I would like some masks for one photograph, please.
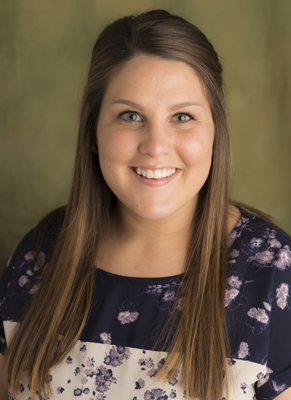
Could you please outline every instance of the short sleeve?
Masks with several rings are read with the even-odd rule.
[[[40,276],[33,259],[31,248],[33,229],[27,234],[26,234],[7,263],[0,280],[0,352],[4,354],[7,345],[5,333],[5,321],[9,321],[18,322],[19,317],[22,309],[29,296],[35,293],[40,282]],[[44,266],[45,260],[45,254],[41,251],[40,255]]]
[[[256,395],[258,400],[263,400],[274,399],[282,392],[291,386],[291,301],[290,297],[291,285],[291,262],[290,239],[286,234],[287,240],[285,240],[279,248],[273,263],[273,268],[275,268],[272,299],[272,306],[270,322],[270,330],[269,347],[267,365],[268,372],[266,376],[258,381],[256,386]]]
[[[11,269],[10,262],[12,257],[11,257],[7,264],[7,265],[3,272],[0,282],[0,351],[3,355],[6,349],[6,338],[4,328],[4,316],[3,309],[6,297],[7,290],[10,282],[11,276]]]
[[[33,237],[35,234],[40,240],[41,244],[36,244],[41,247],[38,252],[38,264],[45,269],[53,252],[60,232],[65,212],[65,207],[61,207],[50,214],[44,219],[45,224],[40,223],[26,234],[9,260],[0,280],[0,351],[3,355],[7,345],[5,333],[5,322],[19,322],[22,310],[28,299],[39,290],[41,282],[40,270],[36,267],[32,251]]]

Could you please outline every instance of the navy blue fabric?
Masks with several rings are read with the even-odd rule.
[[[228,333],[231,348],[232,364],[239,360],[248,360],[268,367],[267,375],[257,377],[258,381],[256,392],[257,399],[272,399],[291,385],[291,302],[289,294],[291,286],[291,238],[277,227],[241,209],[242,217],[229,237],[229,275],[226,285],[225,301]],[[158,278],[136,278],[114,275],[96,268],[94,279],[94,290],[89,318],[80,339],[86,341],[125,346],[149,350],[154,348],[165,321],[171,309],[181,280],[181,276]],[[0,281],[0,339],[1,353],[5,352],[6,342],[2,321],[18,321],[23,306],[27,300],[39,288],[40,282],[39,274],[34,264],[31,252],[32,229],[24,238],[9,261]],[[45,267],[51,250],[47,246],[40,255],[42,263]]]

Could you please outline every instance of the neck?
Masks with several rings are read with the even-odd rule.
[[[98,252],[98,256],[96,259],[96,265],[110,272],[122,275],[146,277],[171,276],[183,273],[188,249],[188,245],[192,229],[192,220],[189,216],[189,212],[184,211],[163,220],[145,220],[126,210],[117,207],[112,214],[110,225]]]

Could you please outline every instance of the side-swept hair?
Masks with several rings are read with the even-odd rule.
[[[81,110],[75,167],[71,191],[62,226],[49,266],[44,269],[40,290],[35,294],[23,313],[21,323],[5,355],[7,360],[5,372],[7,380],[13,393],[17,393],[23,372],[28,374],[31,392],[43,394],[50,391],[48,376],[50,368],[60,363],[79,338],[87,320],[93,288],[94,258],[102,230],[110,221],[111,209],[117,199],[107,185],[102,175],[97,156],[92,150],[96,137],[96,129],[101,103],[111,77],[133,58],[141,54],[184,62],[191,66],[201,80],[210,105],[215,128],[212,165],[209,176],[199,194],[198,204],[193,220],[193,230],[182,284],[183,293],[178,292],[178,298],[183,296],[183,308],[179,320],[175,322],[175,312],[167,324],[173,336],[168,357],[158,376],[169,376],[182,365],[182,381],[188,397],[200,397],[205,400],[219,399],[222,395],[223,378],[226,368],[226,341],[224,300],[227,270],[228,170],[229,145],[222,77],[222,68],[213,46],[199,29],[184,19],[162,10],[153,10],[142,14],[123,17],[105,27],[99,36],[94,47]],[[44,224],[40,223],[36,231],[37,235],[43,231]]]

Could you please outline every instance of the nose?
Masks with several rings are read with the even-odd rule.
[[[144,128],[143,133],[141,138],[141,142],[139,146],[139,151],[143,154],[151,157],[156,158],[169,154],[171,147],[171,135],[169,129],[161,124],[154,123],[146,125],[148,126]]]

